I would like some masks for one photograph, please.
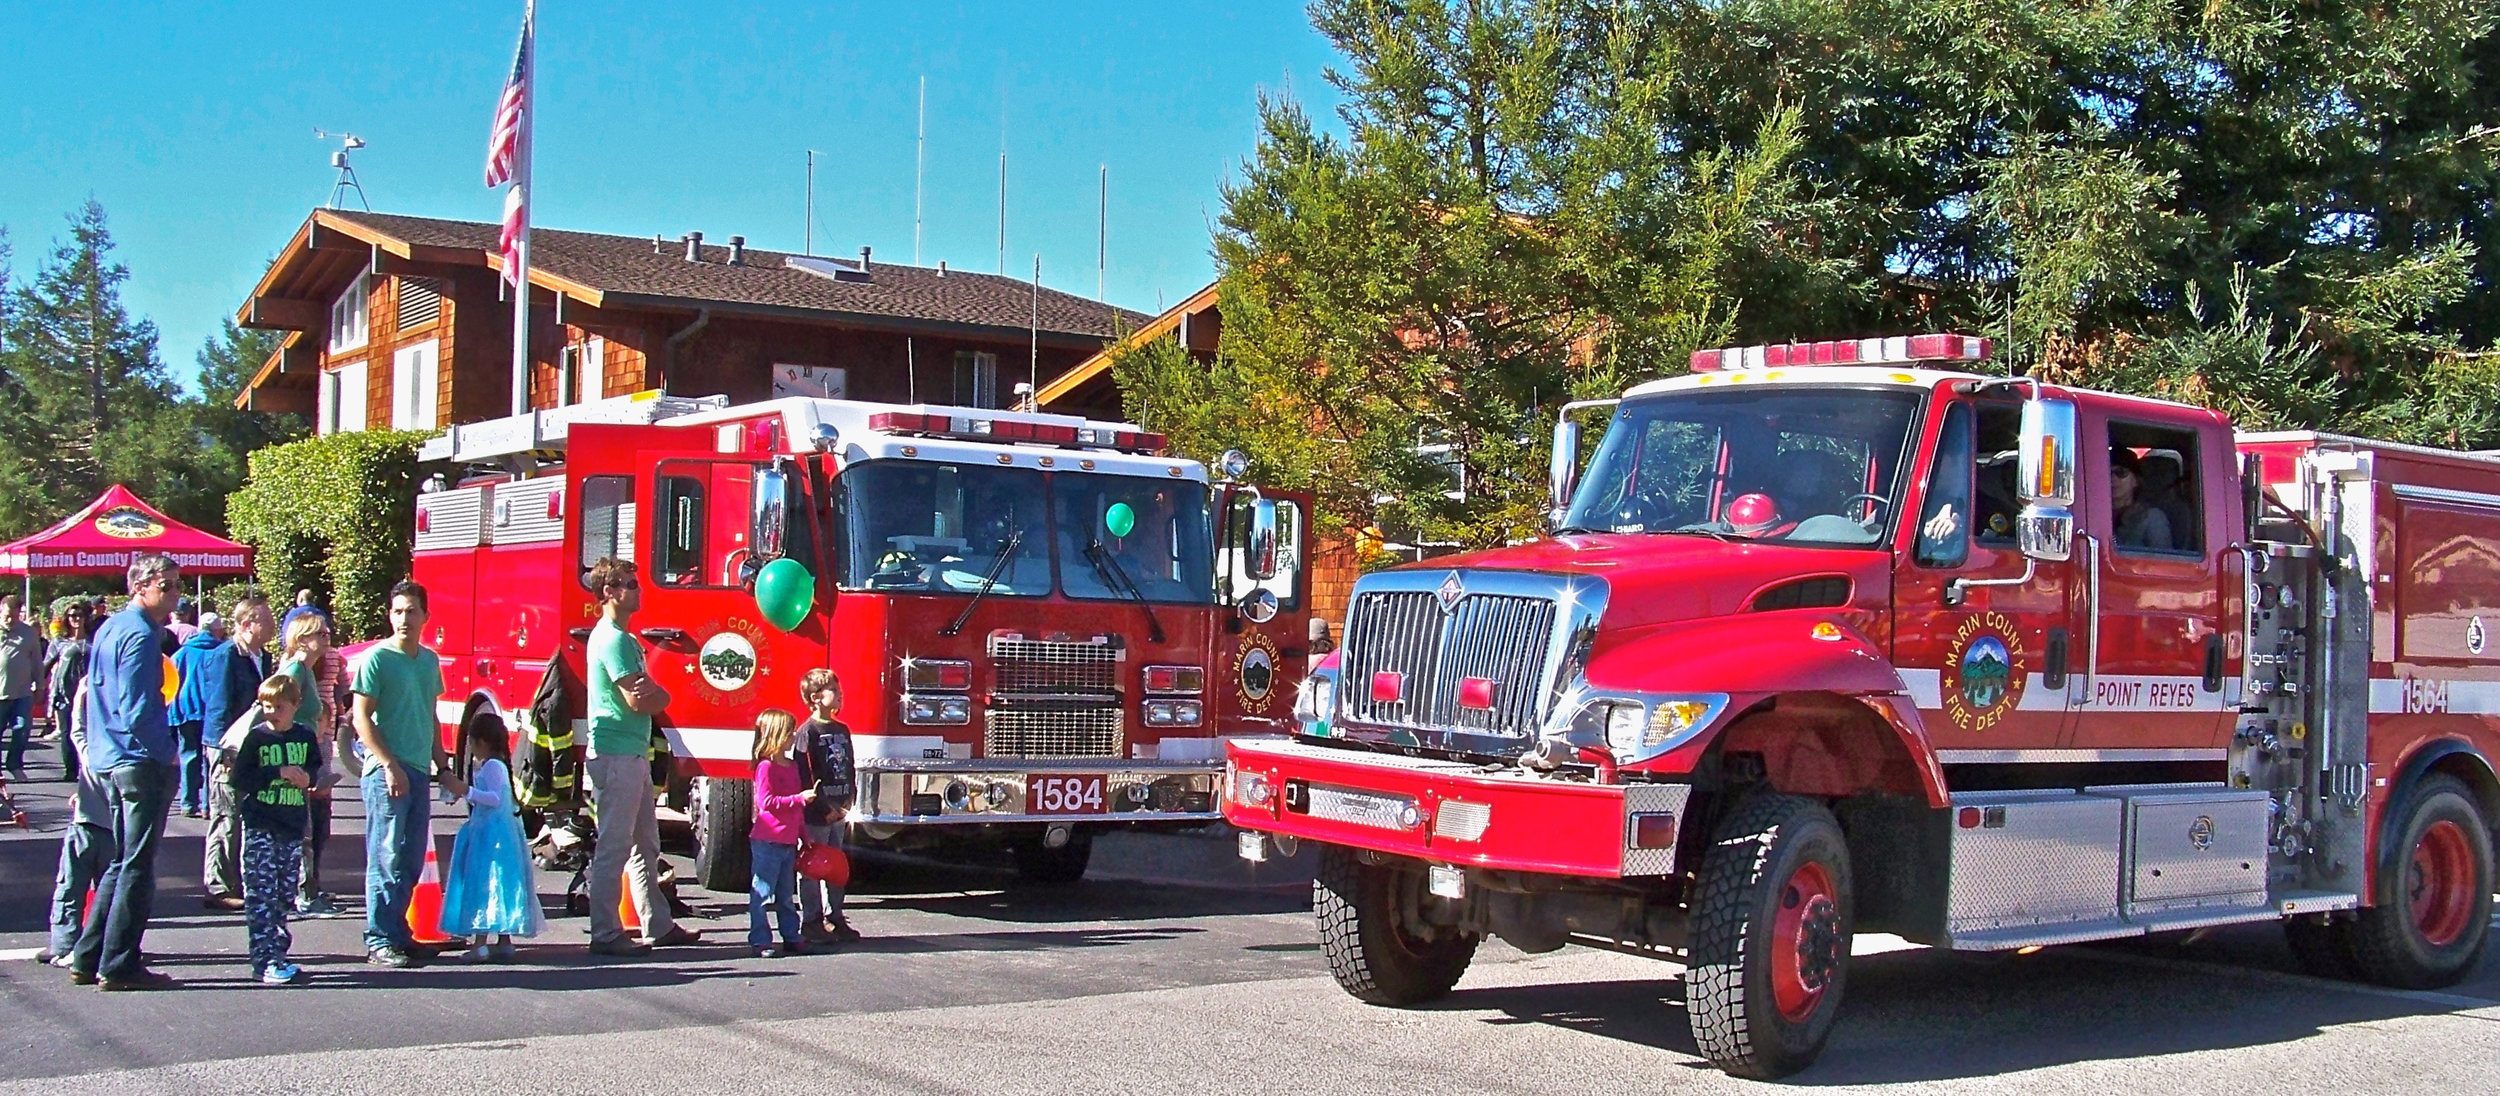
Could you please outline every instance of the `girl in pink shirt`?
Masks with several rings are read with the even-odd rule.
[[[805,831],[804,808],[816,797],[815,789],[804,787],[800,769],[792,753],[797,723],[791,712],[775,708],[759,714],[756,724],[754,795],[754,821],[750,831],[751,869],[749,944],[758,957],[770,959],[803,952],[798,915],[794,907],[797,851]],[[781,943],[776,949],[765,908],[771,902]]]

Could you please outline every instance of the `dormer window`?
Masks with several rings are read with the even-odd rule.
[[[359,348],[367,342],[369,331],[369,301],[370,297],[369,274],[361,272],[332,304],[330,311],[330,334],[328,348],[333,353]]]

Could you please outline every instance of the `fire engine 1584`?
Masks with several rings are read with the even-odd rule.
[[[601,556],[637,560],[644,575],[644,606],[634,619],[652,674],[674,697],[660,721],[679,774],[674,788],[695,823],[699,882],[716,890],[745,888],[753,717],[767,706],[800,710],[799,679],[816,666],[838,672],[862,772],[852,838],[874,844],[1003,843],[1028,877],[1057,882],[1083,873],[1094,833],[1108,826],[1198,826],[1215,818],[1220,734],[1287,730],[1285,688],[1307,669],[1306,499],[1225,483],[1211,496],[1204,465],[1159,454],[1164,439],[1131,426],[1044,414],[792,398],[742,406],[646,393],[452,429],[420,454],[479,474],[418,496],[413,574],[434,594],[429,642],[444,656],[446,735],[484,719],[527,734],[534,698],[555,659],[570,670],[566,722],[580,717],[583,645],[598,611],[582,579]],[[804,568],[805,615],[776,626],[753,592],[764,566],[786,559]],[[1244,470],[1228,453],[1227,482]]]
[[[1315,897],[1326,957],[1340,985],[1377,1003],[1414,1003],[1448,991],[1488,933],[1530,952],[1577,940],[1682,959],[1696,1044],[1730,1072],[1768,1078],[1804,1068],[1823,1047],[1861,929],[1959,950],[2001,950],[2280,918],[2296,951],[2316,970],[2416,988],[2458,979],[2479,959],[2490,927],[2500,745],[2500,459],[2316,434],[2237,435],[2217,412],[1961,371],[1987,355],[1988,343],[1953,335],[1702,351],[1691,373],[1567,410],[1556,436],[1551,539],[1366,576],[1352,597],[1343,648],[1303,685],[1295,740],[1231,743],[1226,811],[1254,860],[1297,841],[1322,842]],[[1612,423],[1576,490],[1577,409],[1613,407]]]

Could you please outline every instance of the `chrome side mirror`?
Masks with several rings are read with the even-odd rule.
[[[1264,588],[1254,588],[1240,599],[1237,608],[1243,618],[1253,623],[1264,623],[1274,618],[1279,610],[1279,600],[1273,592]]]
[[[2029,559],[2047,562],[2061,562],[2070,559],[2075,520],[2072,511],[2064,507],[2035,504],[2026,505],[2017,516],[2017,536],[2020,553]]]
[[[1250,579],[1263,582],[1275,578],[1280,566],[1280,552],[1277,507],[1273,500],[1255,497],[1250,504],[1245,567]]]
[[[784,555],[789,486],[788,474],[779,466],[757,470],[752,484],[753,506],[751,516],[750,545],[752,558],[767,561],[780,558]]]
[[[1568,509],[1575,488],[1578,473],[1577,460],[1581,437],[1580,424],[1565,418],[1558,421],[1555,427],[1549,465],[1549,517],[1553,523],[1559,525]]]
[[[2075,403],[2065,400],[2036,398],[2024,403],[2021,415],[2018,495],[2023,502],[2061,510],[2075,503],[2076,463],[2078,432]]]

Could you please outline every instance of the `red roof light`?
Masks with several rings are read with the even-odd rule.
[[[1927,334],[1912,336],[1767,345],[1699,350],[1691,354],[1690,367],[1696,372],[1852,364],[1877,365],[1908,365],[1927,362],[1976,362],[1988,359],[1993,347],[1990,339],[1956,334]]]

